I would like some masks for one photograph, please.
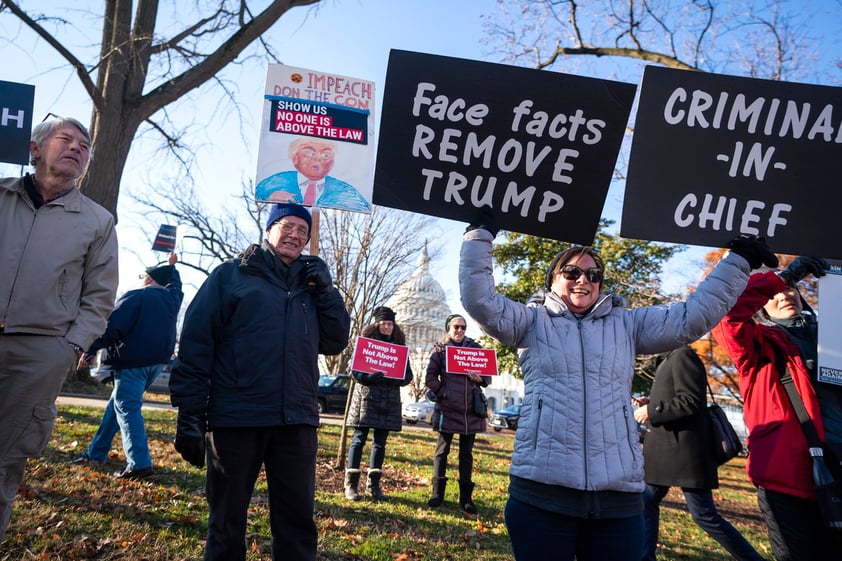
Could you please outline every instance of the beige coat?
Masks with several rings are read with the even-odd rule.
[[[36,210],[24,187],[23,178],[2,178],[0,182],[0,325],[5,333],[22,333],[65,337],[67,341],[86,348],[105,331],[106,320],[114,305],[118,282],[118,247],[113,215],[76,189]]]

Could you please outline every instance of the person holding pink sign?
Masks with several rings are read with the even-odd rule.
[[[400,387],[409,384],[414,377],[408,360],[403,379],[385,377],[383,372],[365,372],[352,369],[351,374],[356,382],[353,387],[347,423],[354,431],[348,453],[344,485],[345,498],[355,501],[361,499],[357,489],[361,474],[360,467],[363,449],[369,433],[373,428],[373,438],[369,461],[366,484],[366,491],[376,500],[385,500],[386,496],[380,487],[387,439],[390,431],[400,431],[402,427]],[[395,321],[395,312],[387,307],[381,306],[374,309],[374,323],[364,329],[360,336],[405,346],[405,333]]]
[[[432,495],[427,504],[433,508],[440,506],[444,500],[447,478],[447,459],[454,435],[459,433],[459,504],[461,509],[469,514],[478,514],[472,498],[474,485],[472,481],[473,449],[476,434],[486,432],[486,418],[475,414],[473,404],[473,389],[477,387],[487,387],[492,379],[488,376],[481,376],[475,373],[461,374],[446,372],[446,346],[472,348],[482,348],[475,340],[466,336],[467,323],[464,317],[457,314],[450,314],[445,321],[446,336],[436,344],[427,367],[425,382],[428,389],[427,397],[436,404],[432,421],[433,429],[439,432],[433,463]]]

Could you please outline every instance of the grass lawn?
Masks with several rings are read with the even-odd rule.
[[[6,539],[0,546],[0,561],[79,559],[152,561],[202,559],[208,511],[204,496],[204,472],[184,462],[172,447],[176,414],[168,411],[144,411],[156,473],[147,481],[119,481],[110,474],[125,467],[119,437],[105,466],[74,465],[66,463],[85,449],[99,422],[101,411],[95,408],[60,406],[55,432],[42,458],[30,460],[24,488],[16,501]],[[324,424],[319,430],[320,442],[316,504],[320,561],[437,561],[444,560],[509,561],[512,557],[502,513],[507,496],[509,460],[513,441],[512,433],[489,433],[478,438],[475,448],[475,500],[480,514],[472,517],[461,512],[457,504],[456,448],[451,453],[453,459],[445,505],[435,510],[427,507],[435,433],[428,429],[407,429],[389,436],[383,487],[390,500],[378,503],[367,497],[356,503],[345,500],[342,491],[343,474],[337,466],[340,426]],[[730,559],[724,550],[697,527],[687,514],[680,492],[672,490],[662,508],[660,560],[706,561]],[[772,559],[764,527],[757,508],[754,490],[744,474],[745,459],[737,458],[720,468],[721,487],[714,494],[721,511],[765,557]],[[249,560],[272,560],[265,480],[261,476],[251,504],[247,539]]]

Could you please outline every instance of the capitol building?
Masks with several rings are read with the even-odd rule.
[[[447,316],[453,313],[447,303],[446,294],[441,285],[431,274],[429,269],[430,259],[425,247],[420,257],[416,270],[404,281],[399,285],[386,304],[396,312],[396,321],[404,331],[409,349],[409,359],[414,376],[413,383],[403,388],[403,401],[415,401],[422,399],[425,391],[424,382],[427,366],[435,342],[440,340],[446,335],[445,324]],[[509,374],[501,372],[485,390],[491,410],[498,410],[515,403],[521,403],[523,394],[523,381],[515,378]]]

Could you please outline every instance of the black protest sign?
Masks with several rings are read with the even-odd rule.
[[[842,205],[842,191],[839,187],[842,165],[842,88],[735,77],[649,66],[644,71],[631,151],[620,232],[622,237],[720,247],[741,233],[764,236],[774,252],[842,258],[842,245],[830,230]]]
[[[29,161],[29,144],[32,128],[32,118],[35,86],[4,81],[0,81],[0,161],[14,164],[27,165]]]
[[[152,248],[155,251],[161,251],[170,252],[175,251],[177,226],[169,225],[161,225],[154,241]]]
[[[394,50],[390,52],[383,103],[373,194],[374,204],[468,222],[475,220],[481,207],[490,204],[494,222],[502,229],[588,245],[594,239],[635,92],[635,85],[497,64]]]

